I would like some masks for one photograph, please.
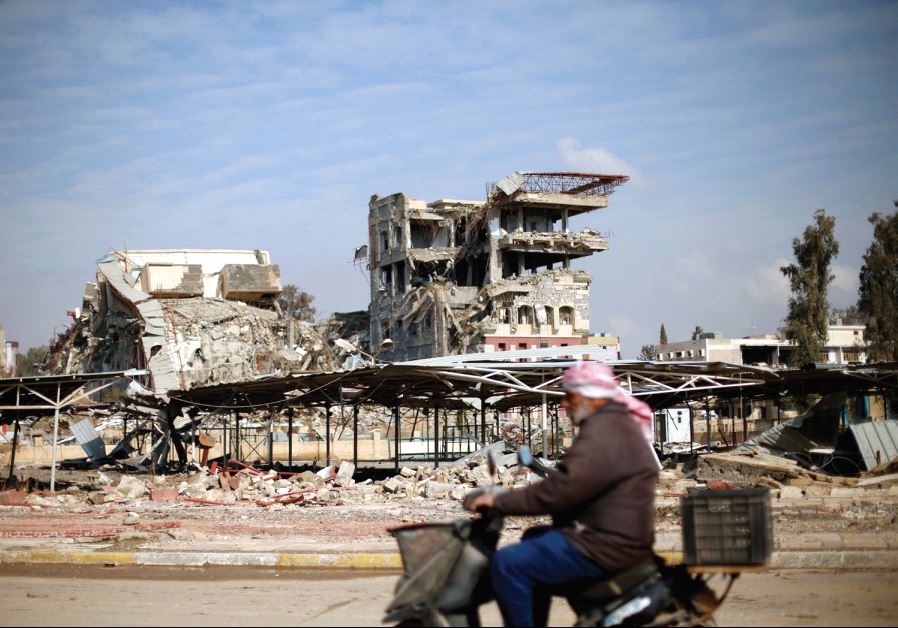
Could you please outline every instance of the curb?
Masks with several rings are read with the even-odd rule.
[[[47,564],[59,564],[101,566],[157,566],[180,567],[235,566],[302,569],[357,570],[394,572],[403,569],[400,555],[394,552],[370,553],[329,553],[219,552],[131,552],[30,550],[7,550],[0,552],[0,565]],[[898,569],[898,550],[786,550],[774,552],[768,565],[768,569]],[[683,553],[674,551],[657,552],[667,562],[673,564],[683,562]]]
[[[403,567],[398,553],[359,553],[327,554],[257,552],[112,552],[90,551],[26,550],[7,550],[0,552],[0,565],[27,564],[50,564],[128,566],[134,565],[195,567],[214,566],[238,566],[283,568],[396,571]]]

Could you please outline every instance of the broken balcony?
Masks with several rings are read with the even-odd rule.
[[[529,269],[556,263],[562,263],[572,258],[583,257],[608,249],[608,241],[590,228],[576,233],[520,231],[504,234],[498,241],[499,249],[504,253],[519,253],[523,268],[512,270],[520,272],[524,268]]]

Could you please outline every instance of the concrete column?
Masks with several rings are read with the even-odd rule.
[[[58,383],[54,416],[52,448],[51,455],[51,484],[50,488],[51,492],[55,492],[56,467],[57,455],[57,446],[59,419],[60,387],[62,386]]]
[[[565,234],[569,233],[568,229],[569,211],[566,207],[562,209],[562,232]]]

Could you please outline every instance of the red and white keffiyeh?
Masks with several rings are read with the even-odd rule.
[[[579,361],[566,370],[562,379],[562,387],[585,397],[594,399],[601,398],[611,400],[626,406],[631,415],[640,426],[646,439],[650,444],[654,442],[653,425],[653,414],[651,408],[645,403],[635,398],[620,386],[613,373],[612,369],[601,363],[586,361]]]

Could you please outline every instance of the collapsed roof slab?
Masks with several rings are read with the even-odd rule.
[[[498,246],[503,250],[527,253],[554,253],[571,256],[587,256],[595,252],[603,251],[608,249],[608,244],[606,240],[593,232],[587,232],[568,234],[553,232],[542,233],[538,232],[512,232],[499,239]]]
[[[519,191],[505,202],[522,204],[532,207],[537,207],[541,209],[558,209],[567,208],[571,215],[608,207],[608,197],[600,196],[577,196],[556,192],[531,192]]]

